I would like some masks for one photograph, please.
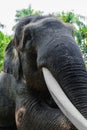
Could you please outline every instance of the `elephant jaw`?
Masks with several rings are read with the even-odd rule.
[[[49,91],[54,100],[58,106],[65,115],[74,125],[78,130],[87,130],[87,121],[83,116],[75,107],[71,102],[63,91],[58,83],[51,73],[48,69],[43,67],[42,69],[45,80],[46,83]]]

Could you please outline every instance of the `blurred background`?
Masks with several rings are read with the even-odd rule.
[[[75,39],[81,50],[83,55],[84,60],[87,67],[87,7],[86,0],[82,0],[78,1],[74,0],[37,0],[4,0],[0,0],[0,70],[1,72],[5,53],[5,49],[7,45],[12,38],[14,34],[14,28],[17,23],[20,19],[20,18],[25,16],[28,15],[36,15],[34,14],[41,15],[50,15],[54,16],[59,19],[60,19],[65,22],[71,24],[74,31],[74,35]]]

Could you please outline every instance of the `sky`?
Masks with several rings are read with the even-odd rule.
[[[0,0],[0,23],[4,24],[6,26],[4,30],[6,32],[4,33],[11,34],[12,34],[12,28],[15,24],[15,20],[14,20],[15,18],[16,10],[20,10],[24,8],[28,8],[28,7],[30,4],[32,8],[36,10],[39,10],[44,12],[44,14],[48,14],[54,12],[68,11],[72,11],[73,9],[74,13],[79,14],[80,14],[87,17],[87,1],[85,0]]]

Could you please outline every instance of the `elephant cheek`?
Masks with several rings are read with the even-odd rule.
[[[23,120],[26,113],[26,109],[23,107],[21,108],[17,110],[16,110],[15,114],[16,124],[18,128],[22,125]]]

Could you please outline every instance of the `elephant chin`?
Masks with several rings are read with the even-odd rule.
[[[42,70],[44,77],[46,83],[49,91],[52,97],[58,106],[64,114],[72,123],[78,130],[87,130],[87,121],[83,116],[76,108],[71,102],[63,91],[58,83],[51,73],[48,69],[43,67]]]

